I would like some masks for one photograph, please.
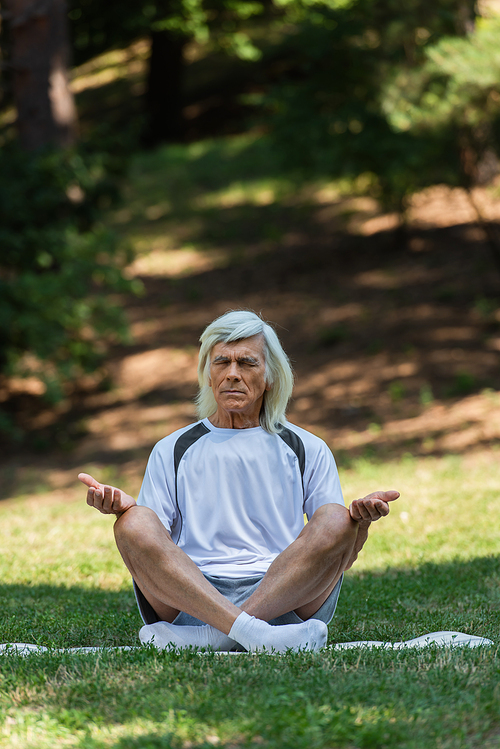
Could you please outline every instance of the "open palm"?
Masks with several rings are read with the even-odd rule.
[[[120,515],[131,507],[136,504],[135,499],[118,488],[102,484],[88,474],[84,473],[80,473],[77,478],[88,487],[87,496],[87,504],[95,508],[104,514],[111,514]]]

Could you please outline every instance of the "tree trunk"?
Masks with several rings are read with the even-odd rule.
[[[183,52],[187,39],[177,34],[165,30],[161,31],[153,31],[151,35],[152,43],[145,102],[146,106],[146,128],[144,134],[144,143],[148,146],[153,146],[163,142],[174,141],[182,139],[185,127],[182,111],[183,105],[183,93],[182,89],[184,65],[183,58]]]
[[[77,116],[73,96],[69,88],[68,79],[69,46],[67,26],[66,0],[6,0],[7,15],[10,30],[13,91],[17,112],[17,124],[22,147],[31,151],[50,144],[62,147],[70,146],[75,142],[77,130]]]

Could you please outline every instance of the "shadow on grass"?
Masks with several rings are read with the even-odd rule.
[[[442,563],[423,563],[419,566],[401,569],[391,568],[382,572],[355,572],[346,575],[336,615],[330,627],[330,639],[336,642],[364,639],[397,641],[410,639],[425,633],[442,630],[460,631],[475,635],[497,638],[500,627],[500,556],[487,556],[465,561],[457,561]]]
[[[398,641],[436,630],[460,630],[471,634],[489,637],[500,629],[500,555],[439,564],[425,563],[417,567],[391,568],[382,572],[348,572],[345,578],[336,614],[330,626],[330,643],[362,639]],[[138,644],[137,632],[141,624],[132,589],[117,592],[92,588],[45,585],[0,585],[3,616],[0,631],[0,642],[35,642],[41,645],[58,647]]]
[[[90,588],[47,585],[20,585],[0,585],[0,599],[2,603],[2,616],[0,622],[0,642],[27,642],[50,647],[58,647],[135,645],[139,643],[137,633],[142,624],[132,591],[109,591]]]
[[[497,648],[447,650],[432,647],[417,651],[329,651],[276,656],[268,655],[231,657],[185,651],[157,652],[151,648],[102,653],[97,656],[50,654],[6,658],[2,672],[4,697],[33,710],[34,720],[48,719],[53,738],[71,733],[77,749],[153,749],[261,746],[309,749],[313,747],[409,747],[489,747],[488,738],[498,727],[499,706]],[[430,631],[457,630],[498,639],[500,620],[500,556],[437,564],[425,563],[418,567],[347,575],[330,636],[331,642],[361,639],[401,640]],[[10,620],[17,629],[15,639],[60,645],[132,644],[137,622],[132,594],[49,586],[1,586],[0,594],[12,613]]]

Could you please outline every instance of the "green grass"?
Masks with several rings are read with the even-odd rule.
[[[184,747],[207,749],[211,746],[339,749],[368,748],[443,749],[500,747],[499,631],[500,627],[500,528],[496,519],[500,481],[498,454],[492,452],[476,458],[410,459],[380,465],[362,460],[340,469],[347,501],[378,487],[397,487],[403,494],[388,517],[375,525],[363,556],[347,576],[330,633],[330,643],[360,639],[399,640],[446,628],[492,638],[494,647],[450,650],[431,647],[421,651],[396,652],[360,650],[289,655],[284,657],[163,652],[145,649],[85,655],[57,653],[0,657],[0,747],[30,749],[61,746],[77,749],[156,749]],[[0,505],[2,536],[0,641],[34,642],[53,648],[84,645],[136,645],[139,622],[128,575],[113,544],[111,520],[89,509],[75,491],[63,499],[46,494],[4,500]]]
[[[204,261],[204,268],[236,265],[276,247],[287,233],[307,225],[311,233],[319,231],[312,218],[313,210],[328,195],[328,201],[340,200],[342,196],[356,194],[356,183],[339,180],[333,181],[320,174],[308,181],[280,161],[269,140],[255,132],[230,138],[209,140],[185,145],[170,145],[148,153],[137,153],[132,160],[125,192],[124,207],[114,213],[112,220],[116,229],[131,246],[138,257],[146,259],[146,265],[141,265],[141,273],[165,274],[171,277],[190,274]]]

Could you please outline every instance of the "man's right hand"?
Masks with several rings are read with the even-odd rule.
[[[99,483],[91,475],[84,473],[80,473],[77,478],[88,487],[87,496],[87,504],[95,508],[104,514],[114,514],[118,516],[127,510],[136,505],[135,499],[117,488]]]

